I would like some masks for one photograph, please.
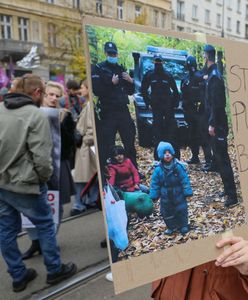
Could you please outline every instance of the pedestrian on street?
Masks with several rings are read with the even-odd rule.
[[[53,182],[49,181],[48,186],[48,190],[59,190],[59,221],[57,229],[57,233],[63,216],[63,205],[70,202],[71,196],[75,194],[75,189],[73,179],[71,173],[69,160],[72,152],[74,148],[74,133],[75,125],[71,113],[68,109],[60,109],[60,136],[61,140],[60,155],[60,161],[58,173],[59,180],[56,187]],[[45,95],[42,104],[43,107],[54,109],[58,109],[58,101],[60,97],[64,94],[64,89],[62,85],[56,82],[50,81],[46,83],[45,91]],[[32,257],[37,253],[41,254],[41,250],[40,243],[38,237],[38,233],[36,228],[26,228],[32,243],[30,247],[22,256],[23,260],[28,259]],[[51,141],[55,144],[56,142],[55,140]]]
[[[78,119],[76,127],[77,133],[80,136],[81,140],[77,145],[75,159],[75,165],[74,180],[76,188],[76,193],[75,200],[73,204],[71,212],[71,216],[77,215],[81,213],[87,209],[86,205],[93,205],[96,199],[97,198],[93,199],[96,193],[90,193],[90,199],[88,199],[86,204],[81,197],[81,193],[91,179],[97,171],[95,154],[93,152],[91,148],[94,144],[93,128],[91,111],[90,107],[88,85],[86,80],[81,83],[81,94],[85,99],[83,107]],[[92,186],[91,190],[94,188]],[[98,196],[98,189],[97,194]]]
[[[27,269],[22,260],[22,256],[17,244],[17,235],[21,230],[21,217],[20,213],[22,213],[36,226],[43,256],[47,271],[47,284],[54,284],[71,276],[76,272],[76,265],[72,263],[64,264],[61,263],[60,254],[56,239],[56,233],[51,211],[50,207],[47,200],[47,187],[46,183],[49,179],[52,173],[51,151],[52,147],[49,124],[47,119],[43,113],[38,107],[41,105],[45,91],[45,87],[43,82],[39,76],[28,74],[19,79],[16,85],[15,93],[9,93],[4,96],[4,102],[0,104],[0,139],[1,141],[0,152],[0,245],[2,255],[8,267],[8,271],[13,280],[13,292],[19,292],[25,289],[28,283],[34,279],[37,274],[35,270],[31,268]]]

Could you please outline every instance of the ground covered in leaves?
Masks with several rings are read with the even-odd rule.
[[[229,152],[232,163],[239,199],[241,204],[235,207],[227,209],[224,206],[225,198],[218,195],[223,191],[222,181],[218,173],[212,172],[208,173],[201,171],[204,161],[204,157],[200,155],[201,164],[187,166],[193,192],[193,196],[188,200],[189,219],[191,230],[185,235],[177,233],[171,236],[165,235],[166,226],[160,214],[159,207],[159,201],[154,204],[154,212],[149,218],[139,219],[135,216],[132,216],[128,231],[129,237],[129,247],[124,251],[119,254],[120,260],[136,257],[146,253],[162,250],[177,244],[185,243],[189,241],[207,237],[241,225],[245,223],[245,212],[242,203],[238,171],[236,164],[236,159],[234,147],[232,142],[229,143]],[[136,146],[139,168],[141,173],[146,174],[146,178],[141,182],[149,186],[150,180],[153,170],[151,167],[153,163],[153,149],[148,149]],[[187,161],[191,155],[189,149],[181,150],[181,160]]]

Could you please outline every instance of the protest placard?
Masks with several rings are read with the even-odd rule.
[[[115,288],[118,293],[201,264],[215,259],[219,253],[215,246],[216,241],[227,231],[248,238],[246,219],[248,188],[246,183],[248,174],[248,142],[246,136],[248,127],[247,112],[247,76],[246,55],[248,48],[246,44],[210,36],[170,31],[90,17],[85,17],[83,22],[85,31],[85,48],[88,77],[93,80],[89,83],[92,93],[91,97],[94,108],[96,143],[100,181],[107,231],[110,238],[109,244]],[[109,221],[108,205],[124,200],[126,204],[128,244],[125,248],[126,238],[122,228],[118,231],[119,222]],[[166,148],[173,157],[173,166],[165,162]],[[197,83],[191,84],[190,72],[197,72]],[[189,85],[192,91],[197,86],[199,94],[187,96]],[[166,182],[165,174],[171,171],[173,180]],[[168,150],[167,145],[159,142],[170,142],[175,150]],[[212,77],[216,78],[218,87],[214,87]],[[218,103],[211,103],[210,99],[217,99]],[[210,58],[214,64],[208,64]],[[193,103],[187,103],[192,97]]]

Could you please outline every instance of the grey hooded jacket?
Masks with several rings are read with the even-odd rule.
[[[28,95],[11,93],[4,96],[4,102],[0,103],[0,188],[17,193],[28,194],[39,194],[39,185],[47,181],[50,177],[52,173],[51,153],[52,145],[49,124],[47,119],[43,112],[36,107],[33,101]]]

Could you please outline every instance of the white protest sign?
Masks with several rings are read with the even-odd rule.
[[[48,193],[48,201],[51,207],[54,223],[57,224],[59,223],[59,191],[55,191],[49,190]],[[22,219],[22,227],[25,228],[33,228],[35,227],[31,221],[26,217],[23,215],[21,215]]]

